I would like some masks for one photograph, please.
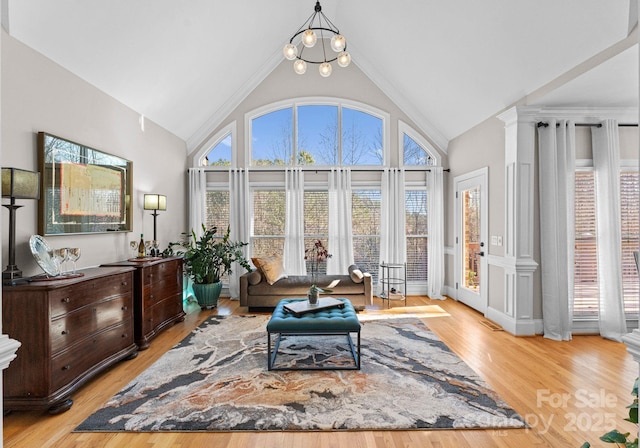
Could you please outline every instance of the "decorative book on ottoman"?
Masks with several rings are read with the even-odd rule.
[[[331,297],[320,297],[316,305],[311,305],[308,300],[302,300],[288,303],[283,307],[285,311],[291,313],[295,316],[298,317],[306,313],[329,309],[332,308],[340,308],[344,307],[344,303],[341,301]]]

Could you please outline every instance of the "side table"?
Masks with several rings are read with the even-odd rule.
[[[387,306],[389,309],[391,305],[391,301],[400,300],[404,300],[404,306],[406,306],[406,263],[387,263],[383,262],[380,264],[381,270],[381,284],[382,290],[379,296],[383,301],[387,300]]]

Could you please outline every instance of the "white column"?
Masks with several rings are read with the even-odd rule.
[[[535,325],[533,313],[533,275],[539,264],[533,259],[534,247],[534,211],[535,123],[531,117],[525,117],[519,114],[519,108],[514,107],[497,116],[505,123],[505,230],[504,243],[505,247],[504,264],[505,277],[504,281],[505,295],[504,311],[511,323],[510,331],[517,335],[535,335]]]

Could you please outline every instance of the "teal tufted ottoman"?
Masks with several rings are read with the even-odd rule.
[[[298,301],[305,301],[308,299],[283,299],[277,305],[267,326],[268,346],[268,370],[360,370],[361,363],[360,356],[360,334],[361,326],[351,302],[347,299],[341,298],[337,300],[344,302],[344,307],[327,309],[314,312],[310,312],[297,317],[284,309],[284,305]],[[282,336],[290,336],[300,335],[311,336],[345,335],[354,361],[353,365],[325,367],[321,365],[309,367],[304,366],[298,367],[278,367],[275,363]],[[352,340],[351,333],[357,333],[357,350]],[[276,335],[275,345],[272,351],[272,334]]]

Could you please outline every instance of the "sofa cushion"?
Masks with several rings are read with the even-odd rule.
[[[253,271],[248,275],[248,283],[251,285],[255,285],[261,282],[262,280],[262,275],[257,269]]]
[[[264,295],[275,295],[290,296],[295,295],[305,298],[312,283],[312,276],[289,276],[286,278],[280,279],[272,285],[262,282],[256,285],[249,285],[248,290],[248,295],[253,295],[257,296]],[[337,297],[341,294],[362,294],[363,289],[362,284],[357,284],[352,281],[349,275],[336,275],[324,276],[322,275],[317,278],[317,285],[322,288],[327,288],[332,290],[331,296]]]
[[[364,280],[364,276],[362,272],[358,267],[356,264],[349,266],[348,271],[351,278],[353,282],[358,283],[362,283]]]
[[[280,279],[286,279],[287,275],[284,269],[282,258],[279,256],[274,255],[266,258],[252,258],[252,260],[256,266],[262,273],[265,277],[268,283],[272,285]]]

